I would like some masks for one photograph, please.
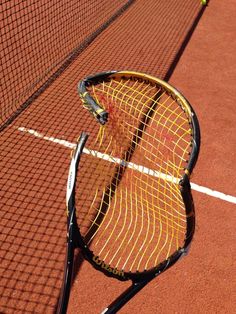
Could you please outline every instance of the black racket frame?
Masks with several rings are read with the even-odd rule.
[[[198,157],[200,146],[200,129],[197,117],[189,102],[184,98],[191,112],[190,118],[190,122],[192,129],[192,149],[186,169],[185,173],[179,183],[181,194],[185,205],[187,224],[185,241],[183,247],[181,247],[173,254],[169,258],[153,268],[143,272],[122,272],[122,276],[108,265],[103,262],[98,262],[97,258],[85,243],[78,226],[76,218],[75,190],[76,180],[80,160],[82,152],[89,135],[84,132],[82,132],[75,149],[73,156],[75,163],[75,179],[73,189],[68,202],[67,243],[67,250],[64,271],[64,277],[57,312],[61,314],[66,312],[69,300],[73,273],[74,253],[75,249],[79,248],[83,254],[84,258],[92,264],[94,268],[102,272],[108,276],[114,277],[121,281],[132,280],[131,286],[127,289],[102,312],[108,314],[116,313],[124,305],[139,291],[153,279],[175,264],[181,257],[187,254],[194,234],[195,226],[195,215],[194,204],[191,192],[190,175],[196,163]],[[137,79],[141,79],[143,75],[147,81],[151,76],[130,71],[109,71],[90,76],[81,81],[78,86],[80,96],[83,100],[83,102],[101,124],[105,124],[109,118],[108,114],[88,93],[87,88],[92,84],[96,85],[103,81],[109,80],[110,76],[124,78],[127,72],[133,79],[137,74]],[[157,80],[166,84],[171,90],[175,88],[159,79]],[[178,95],[180,93],[175,89]]]

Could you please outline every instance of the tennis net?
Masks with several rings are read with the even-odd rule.
[[[38,0],[2,0],[0,4],[0,20],[1,32],[0,57],[1,93],[0,144],[1,148],[0,203],[2,216],[0,220],[1,237],[0,255],[2,259],[0,270],[2,275],[0,287],[0,313],[55,313],[61,286],[66,246],[65,244],[66,234],[65,192],[70,159],[70,146],[83,130],[89,133],[89,141],[96,137],[99,126],[91,114],[83,108],[77,92],[77,85],[79,80],[90,74],[108,70],[130,70],[147,73],[168,80],[202,14],[203,8],[198,0],[187,0],[181,3],[175,0],[121,0],[52,0],[48,1]],[[77,302],[77,297],[88,299],[88,293],[96,279],[93,274],[81,282],[82,270],[79,252],[76,257],[75,279],[81,283],[73,286],[81,289],[74,294]],[[86,304],[90,306],[90,312],[95,313],[98,308],[95,302],[82,302],[85,307],[80,306],[80,313],[87,313]],[[82,178],[81,188],[88,191],[89,177]],[[95,289],[110,285],[110,278],[103,279],[101,286]]]
[[[3,0],[1,6],[2,15],[1,22],[1,44],[0,53],[1,57],[0,72],[2,76],[1,81],[1,111],[0,126],[2,126],[11,120],[36,97],[39,92],[43,90],[72,62],[76,55],[83,51],[90,42],[131,4],[134,0],[115,0],[111,1],[103,0],[99,1],[93,0],[69,0],[59,1],[55,0],[49,1],[28,0],[24,1],[14,0],[9,1]]]

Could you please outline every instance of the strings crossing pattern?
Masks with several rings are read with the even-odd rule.
[[[143,271],[151,269],[167,258],[183,245],[186,235],[186,213],[180,190],[179,181],[184,174],[191,149],[192,134],[191,121],[188,113],[176,96],[156,84],[149,82],[123,78],[100,82],[96,85],[92,85],[89,92],[96,102],[108,112],[108,123],[100,127],[97,138],[88,142],[81,158],[76,194],[77,218],[80,231],[86,242],[96,257],[112,267],[127,272]],[[80,189],[80,178],[88,177],[88,185],[86,189]]]

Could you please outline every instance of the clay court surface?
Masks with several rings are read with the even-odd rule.
[[[0,233],[1,237],[0,313],[55,313],[62,281],[65,255],[66,229],[65,198],[67,177],[70,160],[70,148],[64,144],[68,142],[74,143],[83,129],[94,135],[97,122],[82,108],[76,89],[78,80],[91,73],[114,69],[130,69],[143,72],[166,79],[183,93],[195,109],[200,122],[202,139],[200,156],[191,180],[196,211],[196,231],[189,255],[150,283],[122,309],[119,313],[164,313],[235,313],[235,297],[235,241],[236,191],[235,169],[236,151],[236,112],[235,108],[236,50],[235,32],[236,26],[235,1],[212,0],[204,10],[198,1],[188,0],[181,4],[180,1],[138,1],[133,3],[74,58],[73,62],[63,71],[38,95],[6,125],[6,122],[21,102],[26,103],[30,95],[38,89],[37,81],[31,91],[27,90],[19,98],[17,95],[24,81],[14,80],[9,76],[12,85],[3,91],[5,106],[8,102],[17,103],[6,112],[2,112],[1,151],[0,201],[1,207]],[[75,272],[68,313],[99,313],[131,283],[109,278],[97,271],[77,253]],[[39,71],[40,66],[29,66],[29,60],[24,69],[25,73]],[[70,35],[69,27],[77,31],[74,24],[68,26],[66,34]],[[48,55],[54,56],[55,51],[48,51]],[[15,76],[19,75],[19,69],[15,68]],[[27,51],[31,61],[34,55]],[[50,71],[45,76],[46,80],[51,75]],[[59,54],[60,44],[55,48]]]

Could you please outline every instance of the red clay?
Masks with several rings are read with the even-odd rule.
[[[76,89],[79,78],[101,70],[120,69],[132,69],[164,77],[168,70],[189,26],[199,12],[200,4],[194,0],[189,0],[182,6],[174,0],[166,1],[152,1],[138,1],[115,23],[87,48],[66,72],[11,124],[1,135],[1,222],[1,279],[0,292],[1,298],[0,313],[52,313],[55,309],[59,294],[63,271],[66,235],[65,194],[70,152],[67,148],[18,131],[19,127],[31,128],[46,135],[74,142],[83,129],[95,135],[95,121],[81,107]],[[202,135],[201,153],[192,181],[199,184],[234,196],[236,184],[232,174],[235,170],[236,113],[234,107],[236,70],[233,66],[236,62],[235,21],[236,21],[234,0],[224,1],[212,0],[203,15],[170,81],[175,86],[180,89],[192,104],[200,120]],[[235,242],[233,238],[234,230],[235,205],[197,192],[193,192],[197,216],[197,228],[195,238],[189,255],[148,285],[119,312],[122,313],[215,313],[234,313],[233,288],[233,275]],[[98,313],[129,285],[107,277],[95,270],[87,262],[83,262],[78,254],[77,273],[75,277],[69,307],[69,313]],[[172,30],[177,21],[183,27]],[[161,29],[167,32],[162,34]]]

